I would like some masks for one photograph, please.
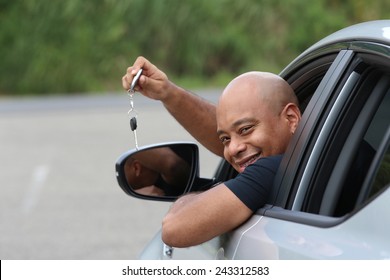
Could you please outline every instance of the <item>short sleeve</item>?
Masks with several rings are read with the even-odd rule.
[[[243,172],[239,174],[233,179],[229,180],[224,183],[244,204],[254,212],[266,204],[268,196],[273,185],[274,179],[282,158],[282,154],[281,155],[273,156],[261,158],[254,163],[248,166]]]

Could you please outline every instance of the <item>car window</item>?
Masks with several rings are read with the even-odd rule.
[[[373,122],[374,125],[370,127],[369,134],[365,137],[373,135],[381,135],[385,132],[382,142],[375,143],[378,148],[372,163],[368,171],[360,194],[355,206],[357,208],[390,186],[390,131],[389,116],[390,114],[388,109],[390,104],[390,90],[389,90],[376,115]],[[376,141],[375,136],[373,141]]]
[[[327,144],[313,177],[312,184],[304,205],[304,211],[337,217],[342,216],[354,210],[368,172],[372,164],[376,164],[373,160],[380,144],[384,138],[390,118],[389,102],[390,96],[388,92],[390,75],[381,70],[368,67],[357,76],[354,88],[346,101],[343,109],[327,135]]]
[[[385,153],[379,150],[380,144],[385,140],[385,134],[388,128],[390,117],[390,94],[388,91],[384,98],[380,104],[364,136],[352,161],[352,163],[347,175],[342,186],[342,190],[333,215],[336,216],[341,216],[351,211],[358,206],[356,201],[362,190],[362,187],[367,177],[368,172],[371,166],[377,164],[377,162],[373,161],[376,153]],[[386,185],[385,184],[381,184],[379,180],[375,183],[376,187],[372,189],[370,197]],[[363,202],[362,200],[359,204]]]
[[[333,225],[345,219],[339,217],[352,214],[389,187],[390,163],[388,147],[390,142],[388,133],[390,120],[390,70],[388,65],[383,64],[380,58],[370,54],[352,53],[347,53],[343,56],[339,55],[338,67],[334,68],[335,61],[323,79],[328,78],[328,91],[324,90],[320,91],[322,81],[315,93],[307,108],[313,108],[313,112],[302,131],[302,135],[294,144],[290,152],[288,165],[283,166],[277,198],[273,207],[266,211],[265,216],[325,227]],[[328,95],[321,100],[314,98],[318,93]],[[386,148],[382,148],[383,143],[387,143]],[[313,106],[314,101],[318,104]]]

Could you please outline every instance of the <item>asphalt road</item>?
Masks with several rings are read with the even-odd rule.
[[[129,97],[125,94],[104,94],[87,96],[31,98],[21,99],[0,99],[0,259],[136,259],[141,250],[160,228],[162,218],[169,207],[170,203],[139,200],[126,195],[119,187],[116,181],[114,169],[115,161],[122,152],[134,148],[134,139],[128,124]],[[192,137],[176,123],[159,102],[146,99],[136,95],[134,101],[135,108],[138,112],[138,140],[139,146],[168,141],[195,141]],[[200,175],[211,178],[220,159],[200,147]],[[215,102],[219,94],[219,90],[196,92],[205,98]]]

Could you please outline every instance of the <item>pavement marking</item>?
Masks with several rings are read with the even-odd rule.
[[[49,172],[49,166],[47,165],[40,165],[35,167],[33,171],[31,180],[26,192],[23,200],[22,201],[22,211],[24,214],[28,214],[34,208],[37,203],[39,199],[40,194],[48,176]]]

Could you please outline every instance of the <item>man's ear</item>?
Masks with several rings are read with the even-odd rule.
[[[135,173],[135,174],[137,177],[140,176],[142,170],[142,166],[138,160],[135,160],[133,166]]]
[[[295,134],[294,133],[301,119],[301,114],[299,109],[297,105],[293,103],[288,103],[285,107],[283,111],[285,112],[285,116],[288,122],[288,126],[289,124],[291,134]]]

